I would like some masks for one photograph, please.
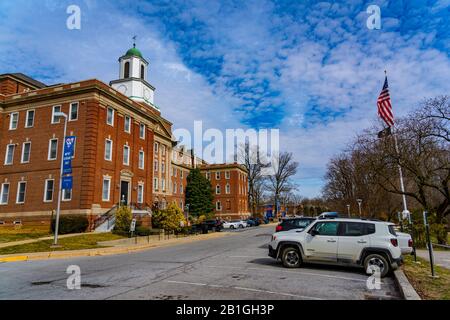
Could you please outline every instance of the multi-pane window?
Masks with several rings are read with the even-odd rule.
[[[110,107],[108,107],[107,110],[107,116],[106,120],[108,125],[114,126],[114,109]]]
[[[62,200],[65,201],[70,201],[72,198],[72,189],[63,189],[62,192]]]
[[[3,183],[1,187],[0,196],[0,204],[7,204],[8,202],[9,196],[10,184],[8,183]]]
[[[26,187],[26,183],[25,181],[21,181],[18,183],[17,194],[16,203],[21,204],[25,202]]]
[[[216,194],[220,194],[221,193],[220,186],[221,185],[216,185]]]
[[[56,113],[60,113],[61,111],[61,106],[53,106],[52,114],[52,118],[51,123],[53,124],[58,123],[60,122],[60,118],[56,115]]]
[[[102,191],[102,201],[106,201],[104,202],[110,201],[110,193],[111,179],[109,178],[103,178]]]
[[[125,132],[130,133],[131,131],[131,118],[129,116],[125,116],[124,119],[124,130]]]
[[[22,152],[21,159],[21,163],[27,163],[30,161],[31,143],[32,142],[24,142],[22,146]]]
[[[216,172],[215,177],[216,175],[216,180],[219,180],[220,178],[220,172]]]
[[[130,150],[129,146],[125,145],[124,144],[123,151],[123,164],[128,166],[129,164],[130,154]]]
[[[25,128],[30,128],[34,126],[34,124],[35,110],[28,110],[26,114]]]
[[[225,172],[225,177],[226,179],[230,179],[230,172],[228,171]]]
[[[163,161],[161,164],[161,172],[164,173],[165,173],[165,164]]]
[[[13,164],[14,154],[15,148],[15,144],[8,144],[6,147],[5,161],[5,165],[9,165]]]
[[[104,156],[105,160],[112,161],[112,155],[113,141],[109,139],[106,139],[105,142],[105,154]]]
[[[146,125],[144,124],[140,124],[139,131],[139,136],[141,139],[145,139],[146,127]]]
[[[142,151],[139,151],[139,161],[138,165],[139,169],[144,169],[145,165],[145,155],[144,151],[140,150]]]
[[[69,121],[74,121],[78,119],[78,113],[79,103],[77,102],[75,102],[70,104],[69,115]]]
[[[137,195],[137,203],[141,204],[145,201],[143,201],[144,195],[144,185],[142,184],[138,184]]]
[[[183,170],[180,169],[180,178],[183,178],[184,173]]]
[[[159,183],[158,178],[154,178],[154,184],[153,182],[154,190],[157,191],[158,191],[159,187]]]
[[[184,188],[182,184],[180,184],[180,194],[183,194],[184,192]]]
[[[155,142],[154,145],[154,150],[155,154],[158,153],[159,147],[159,143]]]
[[[221,203],[222,202],[218,201],[216,203],[216,209],[217,211],[221,211],[222,209]]]
[[[165,179],[163,177],[161,180],[161,185],[162,191],[165,191],[166,189]]]
[[[173,193],[176,193],[177,191],[177,185],[176,181],[173,185]]]
[[[57,158],[57,157],[58,139],[50,139],[49,142],[48,156],[48,160],[56,160]]]
[[[10,119],[9,130],[13,130],[17,129],[19,118],[19,113],[17,112],[15,112],[10,114]]]
[[[166,146],[164,145],[162,145],[161,150],[162,155],[165,156],[166,152]]]
[[[226,193],[229,194],[230,194],[230,186],[228,183],[226,186]]]
[[[158,170],[159,165],[158,160],[155,160],[154,163],[154,172],[157,172]]]
[[[44,198],[44,202],[49,202],[53,201],[54,185],[54,180],[52,179],[48,179],[46,180],[45,181]]]

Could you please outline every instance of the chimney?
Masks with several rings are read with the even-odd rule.
[[[191,165],[194,170],[196,166],[195,160],[194,149],[192,149],[190,150],[191,154]]]

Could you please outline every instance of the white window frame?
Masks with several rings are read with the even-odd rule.
[[[132,120],[131,122],[131,117],[127,115],[125,115],[124,118],[124,132],[129,133],[131,133],[131,126]],[[127,128],[127,122],[128,124],[128,131]]]
[[[144,170],[145,168],[145,152],[142,150],[139,151],[138,168]]]
[[[216,211],[222,211],[222,206],[220,201],[218,201],[220,200],[216,201]]]
[[[226,186],[226,194],[230,194],[231,193],[231,189],[230,184],[227,183]]]
[[[62,198],[61,200],[65,202],[71,201],[72,200],[72,196],[73,190],[71,189],[63,189],[61,193],[61,198]],[[65,198],[65,191],[69,191],[68,190],[70,191],[70,198]]]
[[[114,122],[115,110],[111,107],[107,107],[106,112],[106,121],[107,125],[114,126]],[[111,118],[111,122],[109,122],[109,111],[112,111]]]
[[[130,147],[128,145],[124,145],[123,148],[123,165],[129,166],[130,164],[130,156],[131,152],[130,151]]]
[[[44,189],[44,193],[43,200],[46,204],[47,203],[53,202],[55,189],[55,180],[53,179],[47,179],[45,180]],[[45,199],[47,198],[48,182],[51,181],[53,182],[52,195],[51,200]]]
[[[10,117],[9,130],[16,130],[18,128],[19,120],[19,112],[12,112],[11,114],[10,112]],[[17,116],[17,118],[15,122],[15,127],[13,127],[13,122],[14,116]]]
[[[10,189],[11,191],[10,183],[8,182],[4,182],[6,183],[2,183],[0,193],[0,205],[7,205],[9,201]],[[8,191],[6,199],[6,202],[3,202],[3,199],[5,191],[5,185],[8,185]]]
[[[217,194],[221,194],[221,189],[220,185],[216,185],[216,189],[215,187],[216,191],[215,189],[216,193]]]
[[[161,173],[165,173],[165,162],[161,161]]]
[[[72,102],[71,104],[70,102],[69,111],[69,116],[68,114],[69,118],[68,121],[77,121],[79,116],[78,117],[79,113],[79,102]],[[72,118],[72,109],[75,105],[76,107],[76,118]]]
[[[180,194],[183,194],[184,192],[184,188],[183,184],[180,184]]]
[[[58,142],[59,144],[58,138],[53,138],[49,140],[48,149],[48,156],[47,160],[49,161],[53,161],[57,160],[58,156]],[[51,149],[52,141],[56,141],[56,147],[55,158],[52,158],[50,157],[51,153]]]
[[[17,186],[16,203],[17,204],[24,204],[26,199],[26,192],[27,182],[25,181],[19,181]],[[23,201],[19,201],[20,190],[20,186],[22,185],[25,185]]]
[[[109,202],[111,197],[110,198],[111,188],[111,178],[109,177],[103,177],[102,182],[102,201],[105,202]],[[108,181],[108,189],[107,198],[104,197],[105,193],[105,181]]]
[[[158,172],[159,168],[159,164],[158,160],[154,160],[153,170],[154,172]]]
[[[230,171],[226,171],[225,174],[225,179],[229,180],[230,178]]]
[[[172,190],[175,195],[177,192],[177,188],[178,186],[176,182],[173,184],[173,190]]]
[[[158,153],[159,149],[159,144],[160,143],[156,142],[154,144],[154,152],[155,154]]]
[[[30,128],[34,127],[34,122],[36,113],[35,109],[30,109],[26,111],[25,128]],[[29,117],[29,115],[32,111],[33,113],[33,120],[31,125],[28,125]]]
[[[138,183],[137,192],[137,203],[140,204],[144,203],[144,184],[142,183]]]
[[[141,123],[139,127],[139,138],[143,140],[145,140],[146,136],[146,125],[142,123]]]
[[[161,147],[161,153],[164,157],[166,154],[166,147],[167,146],[163,145]]]
[[[221,175],[220,171],[216,171],[215,176],[216,180],[220,180]]]
[[[156,177],[155,177],[153,182],[154,184],[154,191],[158,191],[159,189],[159,179]]]
[[[113,145],[113,140],[109,139],[105,139],[105,143],[104,158],[107,161],[112,161]],[[107,157],[107,145],[109,141],[110,143],[110,147],[111,145],[110,150],[109,157]]]
[[[184,173],[182,169],[180,169],[180,178],[183,179]]]
[[[57,112],[61,112],[62,110],[62,106],[60,105],[56,105],[52,107],[52,113],[51,124],[56,124],[60,123],[60,117],[56,117],[57,120],[55,122],[55,108],[58,108],[59,106],[59,111]]]
[[[166,191],[166,187],[165,178],[162,178],[161,181],[161,188],[164,193]]]
[[[25,141],[27,142],[23,142],[22,147],[21,158],[21,162],[22,164],[27,163],[31,162],[30,161],[31,155],[31,141]],[[28,160],[26,161],[24,161],[25,147],[25,145],[29,145],[30,147],[29,146],[29,151]]]
[[[16,145],[14,144],[8,144],[6,147],[5,157],[4,164],[7,165],[13,165],[14,161],[14,155],[16,147]],[[12,151],[11,162],[7,162],[8,159],[9,149],[12,145]]]

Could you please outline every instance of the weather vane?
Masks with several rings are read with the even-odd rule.
[[[135,49],[136,45],[136,41],[137,37],[135,34],[132,38],[133,40],[133,46]]]

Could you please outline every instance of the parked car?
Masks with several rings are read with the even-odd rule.
[[[280,223],[276,226],[275,232],[287,231],[295,229],[298,230],[303,230],[308,226],[314,221],[317,219],[313,217],[299,217],[297,218],[293,218],[285,219]]]
[[[232,221],[224,222],[223,224],[223,228],[228,229],[246,228],[247,227],[247,223],[245,221],[239,220],[230,220]]]
[[[364,268],[369,275],[373,273],[371,266],[378,266],[381,277],[385,276],[392,270],[397,268],[403,261],[397,237],[393,228],[393,224],[384,222],[360,219],[319,219],[312,223],[302,232],[280,232],[273,235],[269,247],[269,256],[282,261],[283,265],[288,268],[300,267],[304,263],[312,262],[317,263],[360,266]]]
[[[262,222],[260,218],[256,217],[255,219],[254,217],[255,226],[259,226]]]
[[[256,223],[254,219],[250,218],[246,220],[247,226],[250,227],[256,226]]]
[[[218,232],[222,230],[223,228],[223,223],[219,220],[207,220],[202,223],[207,224],[208,230],[212,231],[213,230]]]
[[[412,253],[413,251],[413,241],[411,235],[407,233],[401,232],[396,231],[397,238],[399,243],[399,246],[403,255],[407,255]]]

